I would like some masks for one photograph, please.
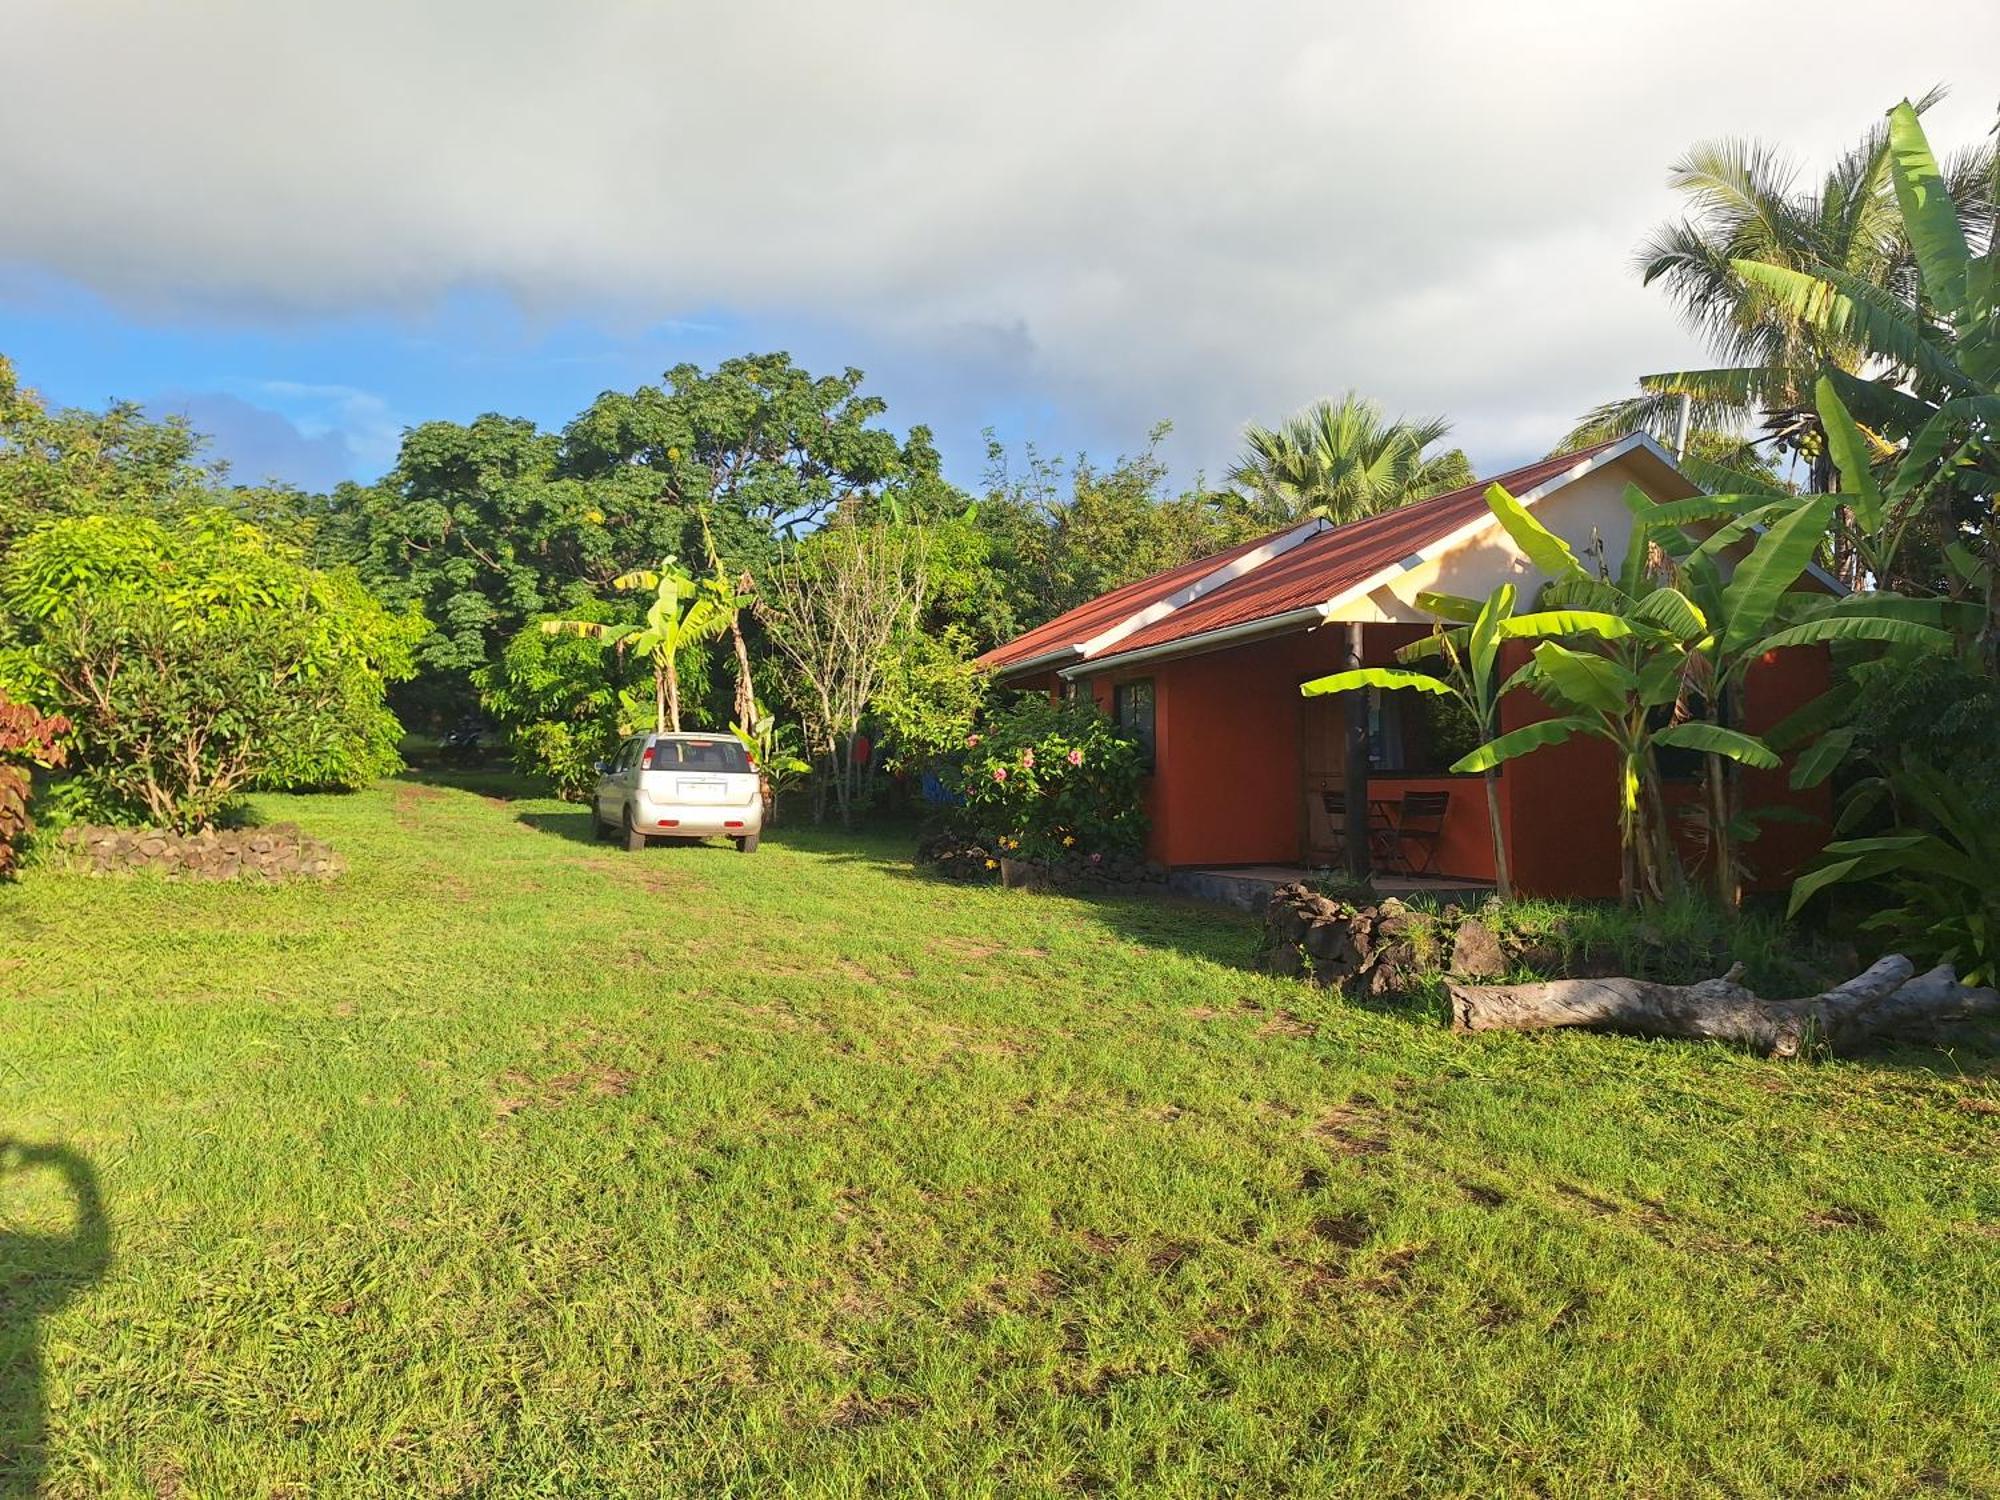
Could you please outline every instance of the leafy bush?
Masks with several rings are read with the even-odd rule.
[[[1895,812],[1895,826],[1886,834],[1831,841],[1811,868],[1795,882],[1788,915],[1795,914],[1819,890],[1845,882],[1877,882],[1887,891],[1890,901],[1860,920],[1862,930],[1886,933],[1898,950],[1922,963],[1949,962],[1966,983],[1989,985],[2000,980],[2000,888],[1994,881],[2000,866],[2000,836],[1987,805],[1956,778],[1921,764],[1912,764],[1877,781],[1857,786],[1856,797],[1887,797]]]
[[[32,786],[31,767],[55,768],[61,764],[66,753],[61,738],[70,727],[66,719],[42,715],[28,706],[14,703],[0,694],[0,879],[10,875],[17,864],[19,847],[33,826],[27,809]]]
[[[987,674],[972,665],[970,644],[957,626],[947,626],[939,635],[910,631],[891,648],[872,707],[886,732],[888,763],[896,770],[921,771],[958,754],[972,732],[986,697]]]
[[[396,767],[399,729],[383,703],[387,682],[410,674],[415,643],[427,627],[419,615],[390,613],[349,575],[312,570],[296,551],[222,511],[203,511],[169,523],[146,517],[80,517],[49,523],[17,544],[0,567],[0,598],[11,618],[11,635],[0,655],[0,681],[25,701],[68,718],[75,779],[69,805],[114,822],[138,818],[181,830],[212,822],[234,795],[252,786],[292,789],[356,787]]]
[[[582,801],[596,783],[595,763],[608,757],[632,723],[632,712],[639,702],[633,691],[647,674],[639,661],[622,656],[601,637],[583,633],[550,633],[531,623],[512,637],[494,663],[474,674],[484,708],[506,729],[517,770],[549,780],[560,797]],[[650,720],[650,697],[644,707]]]
[[[964,759],[965,816],[987,837],[1020,858],[1044,862],[1073,858],[1100,860],[1141,851],[1148,826],[1141,802],[1140,750],[1091,704],[1075,699],[1056,704],[1032,694],[986,716],[983,729],[968,736]]]

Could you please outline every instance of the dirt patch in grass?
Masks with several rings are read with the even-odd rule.
[[[1316,1035],[1318,1027],[1285,1010],[1279,1010],[1270,1016],[1258,1029],[1256,1034],[1263,1038],[1306,1038]]]
[[[413,783],[406,783],[399,786],[393,797],[392,808],[393,816],[399,825],[407,828],[416,825],[418,808],[424,804],[442,800],[445,794],[431,787]]]
[[[1804,1219],[1807,1225],[1816,1230],[1831,1232],[1856,1229],[1876,1231],[1882,1228],[1879,1218],[1867,1210],[1838,1205],[1828,1205],[1808,1212]]]
[[[1352,1213],[1319,1216],[1308,1227],[1314,1238],[1349,1249],[1357,1248],[1368,1241],[1373,1228],[1365,1216]]]
[[[559,1107],[580,1097],[615,1098],[629,1094],[637,1080],[635,1074],[616,1066],[596,1065],[537,1080],[516,1069],[500,1075],[492,1107],[496,1118],[506,1118],[531,1107]]]
[[[1388,1151],[1387,1118],[1383,1111],[1369,1105],[1350,1105],[1336,1108],[1326,1113],[1312,1128],[1313,1138],[1342,1156],[1356,1157],[1380,1155]]]

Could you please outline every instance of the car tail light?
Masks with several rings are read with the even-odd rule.
[[[675,827],[679,825],[679,819],[660,819],[658,826],[663,827]]]
[[[655,751],[655,747],[649,746],[643,752],[640,762],[641,770],[649,769],[653,766]]]
[[[725,820],[725,828],[739,829],[745,826],[741,820]]]

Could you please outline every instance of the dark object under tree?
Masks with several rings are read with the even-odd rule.
[[[1684,986],[1625,977],[1560,979],[1504,987],[1449,982],[1454,1031],[1531,1030],[1570,1026],[1652,1037],[1723,1041],[1778,1058],[1793,1058],[1819,1042],[1840,1051],[1867,1042],[1933,1038],[1944,1028],[1971,1022],[2000,1022],[2000,990],[1961,985],[1949,964],[1919,974],[1906,956],[1889,954],[1859,975],[1819,995],[1793,1000],[1764,1000],[1740,983],[1741,964],[1723,976]]]

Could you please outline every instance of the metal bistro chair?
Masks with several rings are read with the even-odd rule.
[[[1450,796],[1450,792],[1406,792],[1403,796],[1394,832],[1397,848],[1393,858],[1401,865],[1403,872],[1413,876],[1423,876],[1431,873],[1444,824]],[[1414,845],[1421,858],[1413,862],[1405,851],[1403,845]]]
[[[1393,864],[1399,860],[1395,845],[1395,830],[1371,805],[1368,824],[1368,834],[1371,860]],[[1321,794],[1335,849],[1345,848],[1347,833],[1347,798],[1344,790],[1325,790]]]

